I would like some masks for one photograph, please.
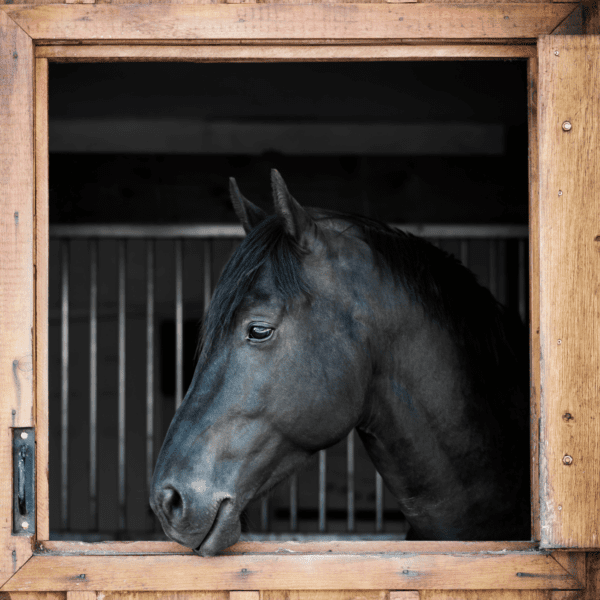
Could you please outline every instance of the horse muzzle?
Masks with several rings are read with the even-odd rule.
[[[150,501],[151,507],[158,517],[167,536],[177,542],[192,549],[201,556],[213,556],[236,542],[241,534],[240,513],[232,496],[226,493],[199,494],[193,490],[183,491],[172,485],[166,485],[158,489],[153,490]]]

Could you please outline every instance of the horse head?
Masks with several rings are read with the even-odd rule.
[[[369,249],[364,245],[342,251],[344,237],[332,234],[292,197],[278,171],[271,172],[275,214],[269,216],[241,195],[233,178],[231,182],[232,203],[248,235],[231,258],[219,279],[205,320],[201,353],[191,385],[169,428],[156,465],[150,502],[168,536],[202,555],[213,555],[236,542],[240,534],[240,515],[249,502],[283,480],[318,450],[331,446],[348,434],[361,419],[371,370],[368,328],[364,325],[369,306],[357,302],[351,282],[359,280]]]

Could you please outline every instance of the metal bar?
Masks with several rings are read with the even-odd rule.
[[[66,532],[69,527],[69,504],[68,500],[69,490],[69,405],[69,259],[70,241],[61,239],[60,248],[61,272],[61,529]]]
[[[527,304],[528,286],[526,270],[526,245],[525,240],[518,240],[518,293],[519,313],[523,322],[526,322],[527,310]]]
[[[147,491],[151,489],[154,465],[154,350],[154,296],[155,262],[155,240],[147,240],[146,245],[146,278],[147,282],[146,295],[146,473]]]
[[[266,532],[269,528],[269,501],[267,496],[264,496],[261,500],[261,531]]]
[[[469,253],[469,241],[466,239],[460,239],[460,260],[462,264],[466,267],[468,267]]]
[[[319,454],[319,520],[318,529],[320,533],[326,532],[326,450],[320,450]]]
[[[354,430],[352,430],[347,437],[347,530],[349,533],[354,532],[355,528],[355,484],[354,480],[355,474],[354,447]]]
[[[211,239],[206,239],[203,244],[203,253],[204,261],[203,265],[204,277],[204,312],[206,315],[212,294],[212,260]]]
[[[295,533],[298,529],[298,476],[295,472],[290,478],[290,531]]]
[[[125,340],[126,330],[126,240],[119,240],[118,245],[118,372],[118,502],[119,530],[126,531],[126,427],[126,347]]]
[[[376,471],[375,481],[376,509],[376,526],[375,528],[377,533],[383,532],[384,523],[383,518],[383,483],[382,478],[378,471]]]
[[[97,427],[97,319],[98,291],[97,277],[98,267],[98,240],[92,239],[89,244],[90,256],[89,268],[90,272],[90,317],[89,321],[90,331],[90,366],[89,394],[90,402],[89,427],[90,432],[89,443],[89,451],[90,473],[89,482],[90,514],[93,530],[97,531],[99,526],[98,513],[98,489],[97,446],[98,442]]]
[[[92,224],[88,225],[51,225],[50,230],[50,236],[54,238],[60,237],[79,238],[160,238],[164,239],[185,238],[236,238],[241,239],[245,237],[245,233],[241,225],[227,224],[156,225],[110,224]],[[528,225],[504,224],[398,224],[391,223],[390,225],[403,231],[428,238],[443,238],[447,239],[468,238],[488,239],[493,238],[500,239],[521,238],[526,239],[528,235]]]
[[[175,408],[178,409],[181,404],[183,397],[183,303],[182,280],[182,265],[183,261],[182,252],[182,240],[179,239],[174,241],[175,257],[175,293],[176,315],[176,337],[175,344],[176,378],[175,401]]]

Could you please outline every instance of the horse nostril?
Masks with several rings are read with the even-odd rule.
[[[175,517],[180,517],[183,509],[183,501],[181,496],[175,488],[171,487],[162,489],[161,506],[164,513],[169,519],[173,519]]]

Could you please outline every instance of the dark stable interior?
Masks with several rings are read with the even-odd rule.
[[[292,194],[304,205],[364,214],[393,224],[528,224],[526,61],[517,61],[221,64],[162,63],[50,64],[50,224],[211,224],[236,222],[228,191],[228,178],[234,175],[244,195],[271,213],[269,170],[279,168]],[[145,296],[145,242],[127,242],[127,388],[126,528],[120,526],[116,508],[118,488],[117,457],[117,242],[103,239],[99,245],[98,290],[98,492],[97,519],[91,513],[89,495],[89,249],[86,241],[71,242],[69,310],[69,523],[61,522],[61,333],[60,258],[58,240],[50,244],[50,501],[51,537],[79,539],[162,539],[149,507],[146,477]],[[155,350],[155,457],[174,411],[175,375],[173,242],[161,241],[156,244]],[[200,240],[183,242],[184,390],[192,377],[199,322],[203,313]],[[327,534],[347,532],[346,446],[344,441],[327,452]],[[374,469],[356,438],[354,492],[356,534],[376,534]],[[248,508],[244,527],[248,532],[285,533],[289,530],[289,485],[284,483],[272,492],[268,505],[269,528],[263,530],[260,500]],[[318,457],[298,477],[298,532],[309,534],[319,532],[318,489]],[[517,248],[507,243],[501,265],[506,277],[502,299],[515,307],[519,301],[513,281]],[[383,533],[401,537],[407,527],[391,495],[384,489]],[[469,265],[486,285],[489,278],[487,247],[483,240],[470,246]],[[237,240],[216,241],[212,256],[213,287]],[[445,240],[440,246],[459,255],[459,240]]]

